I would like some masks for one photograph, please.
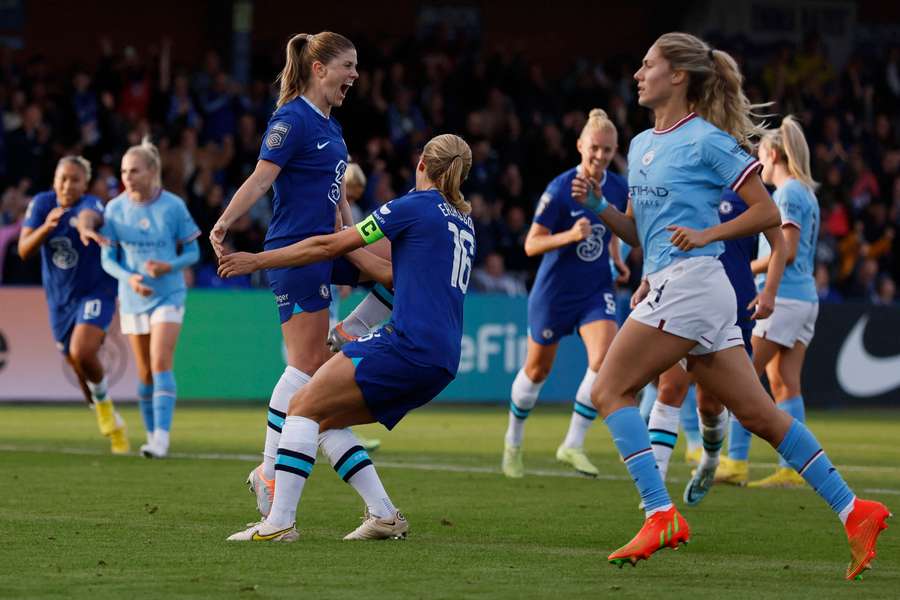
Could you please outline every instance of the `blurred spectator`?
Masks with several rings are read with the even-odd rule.
[[[474,290],[481,292],[501,294],[509,296],[518,296],[527,295],[524,285],[518,280],[505,272],[504,261],[502,254],[494,252],[486,256],[483,267],[476,267],[472,275]]]
[[[887,306],[894,306],[896,299],[896,286],[894,281],[889,275],[884,275],[879,278],[876,295],[873,299],[875,304]]]
[[[815,280],[819,301],[822,303],[840,303],[843,299],[842,295],[831,285],[831,277],[827,267],[821,263],[816,266],[815,275]]]
[[[350,163],[347,167],[344,177],[344,182],[346,198],[349,204],[354,223],[360,222],[365,215],[358,203],[362,198],[366,189],[367,179],[361,167],[356,163]]]

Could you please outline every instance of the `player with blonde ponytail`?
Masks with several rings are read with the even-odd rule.
[[[308,384],[292,397],[279,442],[274,501],[265,520],[227,538],[233,541],[295,541],[299,536],[295,526],[297,504],[320,447],[331,457],[327,435],[360,424],[379,422],[391,430],[409,411],[430,401],[456,377],[461,353],[463,304],[470,278],[475,250],[474,226],[460,188],[472,165],[472,153],[467,143],[456,135],[445,134],[428,141],[416,166],[416,189],[382,206],[357,225],[337,233],[312,237],[288,246],[255,254],[238,253],[222,256],[218,273],[226,277],[266,268],[306,265],[333,259],[386,237],[392,242],[392,264],[382,260],[380,269],[372,268],[381,283],[396,290],[392,321],[368,336],[347,344],[316,372]],[[408,523],[381,487],[369,492],[364,523],[344,538],[350,540],[401,538],[407,535]],[[375,470],[366,452],[352,448],[338,456],[333,465],[341,478],[349,478],[362,469]]]
[[[661,36],[647,52],[636,74],[639,104],[654,111],[655,127],[633,138],[628,159],[629,206],[625,214],[610,206],[594,184],[578,186],[591,194],[588,203],[624,242],[643,247],[645,284],[642,297],[610,347],[592,391],[592,403],[603,416],[644,504],[645,522],[636,537],[608,557],[612,564],[636,563],[664,547],[676,547],[690,538],[688,523],[673,505],[655,464],[648,431],[636,405],[635,394],[661,372],[683,359],[701,387],[729,408],[744,426],[770,443],[839,516],[849,539],[852,559],[845,577],[856,578],[875,556],[875,542],[890,512],[883,504],[856,498],[810,431],[801,421],[775,407],[759,380],[745,350],[737,319],[735,294],[718,257],[724,251],[723,241],[762,232],[779,224],[781,216],[759,177],[760,162],[747,153],[747,144],[763,131],[740,86],[742,78],[732,57],[687,33],[671,33]],[[722,191],[727,186],[736,192],[749,208],[739,216],[723,223],[718,216]]]
[[[628,271],[619,258],[617,240],[593,211],[586,209],[587,193],[573,194],[573,182],[587,180],[596,184],[605,198],[624,211],[627,201],[627,184],[624,178],[607,170],[618,148],[617,130],[605,111],[593,108],[576,144],[581,159],[579,165],[564,172],[550,182],[537,204],[534,220],[525,241],[525,252],[531,256],[541,255],[542,259],[528,301],[529,334],[526,359],[511,385],[509,412],[501,469],[508,478],[524,477],[523,446],[525,423],[553,366],[559,343],[563,337],[576,333],[580,336],[587,352],[588,366],[575,395],[569,429],[556,454],[556,459],[570,465],[581,474],[595,477],[600,473],[583,451],[584,439],[597,414],[590,401],[590,391],[607,350],[616,333],[614,284],[610,263],[612,257],[621,273]]]
[[[763,166],[762,177],[766,183],[775,186],[774,199],[781,213],[782,231],[786,243],[787,265],[776,294],[775,310],[772,316],[758,321],[753,331],[754,364],[758,373],[766,372],[777,406],[798,421],[805,422],[805,410],[801,387],[801,374],[806,351],[813,337],[818,310],[818,297],[814,280],[815,256],[820,220],[818,203],[814,192],[817,186],[810,173],[809,148],[800,125],[792,116],[784,118],[779,128],[764,135],[759,146],[759,157]],[[746,483],[748,479],[750,434],[733,418],[731,428],[728,459],[720,465],[715,479],[729,483]],[[775,472],[762,480],[748,483],[750,487],[801,487],[804,483],[803,477],[783,458]],[[760,290],[765,284],[770,252],[769,244],[761,239],[757,258],[752,265]]]

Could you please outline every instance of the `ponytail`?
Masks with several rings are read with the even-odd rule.
[[[669,63],[672,70],[684,70],[689,76],[687,100],[694,111],[710,123],[733,136],[742,146],[749,148],[753,146],[753,141],[768,132],[762,119],[770,115],[755,112],[771,104],[752,104],[742,90],[743,77],[735,60],[727,52],[713,49],[697,37],[686,33],[673,32],[662,35],[654,44]]]
[[[317,34],[310,34],[302,33],[294,35],[287,43],[285,65],[277,79],[280,86],[279,97],[276,106],[280,107],[303,94],[311,77],[313,63],[317,61],[326,64],[344,51],[355,49],[353,43],[347,38],[337,33],[325,31]]]
[[[818,183],[812,178],[810,164],[810,154],[808,145],[801,127],[796,119],[789,115],[783,119],[780,127],[767,133],[762,139],[768,146],[776,151],[778,161],[785,161],[789,175],[804,184],[812,191],[816,190]]]
[[[463,214],[469,214],[472,206],[465,199],[461,191],[461,185],[468,175],[472,162],[472,156],[471,149],[465,141],[458,136],[450,134],[443,134],[431,139],[426,145],[423,151],[422,158],[428,178],[434,183],[447,202]]]

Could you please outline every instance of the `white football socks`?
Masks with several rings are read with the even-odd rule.
[[[358,439],[350,429],[329,430],[320,434],[318,440],[319,446],[339,476],[356,490],[365,502],[370,514],[377,517],[389,517],[397,511],[388,495],[368,454],[362,447]]]
[[[267,479],[272,479],[275,475],[274,466],[284,421],[292,396],[310,380],[310,376],[291,366],[287,366],[275,386],[270,399],[267,420],[266,436],[263,454],[263,476]]]

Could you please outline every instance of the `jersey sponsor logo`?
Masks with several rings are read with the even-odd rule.
[[[319,293],[322,298],[325,299],[329,299],[330,297],[330,290],[327,284],[321,284],[319,289]]]
[[[606,227],[602,224],[593,224],[591,230],[591,234],[576,246],[576,253],[579,258],[586,262],[592,262],[597,260],[602,255],[604,248],[604,242],[603,238],[606,232]]]
[[[326,147],[330,142],[330,140],[326,140],[325,142],[316,144],[318,150],[319,149],[320,150]]]
[[[724,215],[731,214],[733,210],[733,206],[731,202],[727,200],[722,200],[719,207],[719,212]]]
[[[649,166],[655,158],[655,150],[650,150],[645,153],[642,157],[641,161],[644,166]]]
[[[536,216],[542,214],[549,204],[551,200],[551,196],[546,193],[540,197],[535,213]]]
[[[271,127],[268,135],[266,139],[266,145],[271,151],[282,146],[291,128],[290,124],[286,122],[276,122]]]
[[[71,240],[66,237],[57,237],[51,239],[48,244],[52,251],[51,261],[53,265],[60,269],[66,270],[74,268],[78,262],[78,254],[72,246]]]
[[[329,189],[328,197],[331,202],[336,205],[340,201],[341,195],[341,184],[347,168],[347,163],[343,160],[339,160],[335,168],[335,178]]]
[[[729,151],[733,154],[739,157],[749,160],[753,159],[748,153],[745,148],[744,148],[739,144],[734,144],[736,145]]]
[[[284,307],[290,304],[289,294],[281,294],[276,296],[275,300],[278,307]]]
[[[900,387],[900,355],[877,357],[870,354],[865,348],[864,335],[869,316],[863,315],[849,333],[838,354],[836,372],[838,382],[847,393],[857,397],[878,396]]]
[[[585,212],[582,210],[579,210],[575,211],[570,211],[570,216],[573,217],[573,218],[583,214]]]

